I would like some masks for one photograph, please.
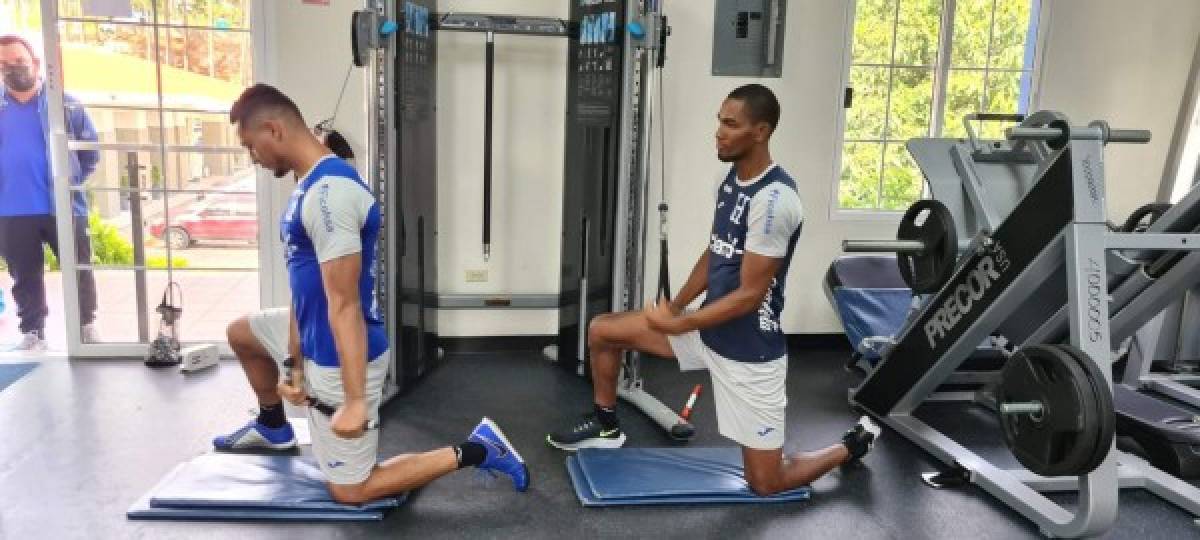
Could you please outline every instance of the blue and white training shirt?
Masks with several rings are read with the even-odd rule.
[[[281,221],[281,226],[292,298],[292,309],[296,319],[303,354],[320,366],[331,367],[341,366],[328,315],[328,305],[319,264],[353,253],[361,253],[362,268],[359,280],[360,300],[366,325],[367,360],[372,361],[381,357],[388,347],[386,332],[375,292],[375,272],[376,246],[381,227],[381,215],[377,201],[353,167],[330,154],[319,161],[294,190]]]
[[[786,340],[781,328],[779,318],[784,306],[784,287],[789,265],[801,230],[803,210],[793,179],[779,166],[772,163],[760,176],[743,182],[736,178],[736,169],[732,167],[718,187],[716,207],[710,238],[710,248],[705,305],[715,302],[739,287],[744,254],[746,250],[764,256],[783,259],[760,308],[756,311],[711,328],[700,330],[702,340],[712,350],[723,357],[740,362],[765,362],[786,356]]]

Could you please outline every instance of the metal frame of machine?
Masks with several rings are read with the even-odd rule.
[[[435,0],[394,3],[368,0],[366,14],[355,18],[354,49],[368,72],[368,181],[380,199],[389,233],[381,245],[383,263],[379,269],[380,299],[388,306],[387,324],[394,351],[387,389],[389,397],[414,381],[438,361],[436,313],[439,309],[558,308],[560,316],[559,342],[546,353],[582,376],[586,372],[587,324],[594,315],[607,311],[639,309],[642,305],[647,211],[646,202],[652,116],[651,69],[660,65],[666,30],[659,0],[625,0],[600,4],[572,0],[570,21],[532,16],[505,16],[465,13],[437,13]],[[504,33],[568,38],[567,110],[561,293],[557,295],[438,295],[436,288],[436,208],[436,164],[420,161],[434,151],[428,143],[420,154],[412,150],[410,140],[426,138],[436,129],[430,102],[434,93],[435,31],[477,32],[486,34],[488,82],[491,78],[495,35]],[[626,357],[618,395],[641,409],[678,440],[692,436],[692,426],[643,389],[637,354]],[[484,220],[484,256],[490,256],[491,104],[489,83],[485,121]],[[587,22],[603,21],[606,32],[582,39]],[[415,109],[427,110],[420,125],[406,123]],[[388,21],[396,21],[392,32],[382,31]],[[427,225],[413,227],[419,213]],[[409,133],[410,129],[430,129],[426,134]],[[409,170],[418,161],[419,174]]]
[[[950,278],[920,312],[914,314],[880,364],[852,394],[852,401],[1035,523],[1049,536],[1064,537],[1095,535],[1107,530],[1116,519],[1119,487],[1142,487],[1196,515],[1200,515],[1200,490],[1111,445],[1100,466],[1079,477],[1042,478],[1025,470],[1005,471],[914,416],[914,411],[934,393],[984,339],[998,330],[1019,345],[1067,341],[1083,352],[1111,390],[1110,339],[1121,340],[1170,302],[1169,297],[1200,252],[1200,235],[1151,231],[1144,234],[1110,233],[1105,217],[1103,145],[1109,142],[1146,142],[1149,133],[1110,130],[1104,123],[1072,128],[1061,115],[1036,115],[1008,133],[1015,145],[1044,145],[1048,151],[1031,190],[995,228],[975,235]],[[1109,262],[1117,250],[1137,262],[1165,250],[1186,251],[1186,256],[1156,280],[1110,283]],[[1073,513],[1043,496],[1041,492],[1079,490],[1078,509]],[[1200,212],[1200,192],[1185,199]],[[1111,323],[1107,287],[1113,284]],[[1190,207],[1180,205],[1176,213],[1181,215]]]
[[[985,113],[967,114],[962,121],[968,138],[920,138],[908,140],[906,147],[924,175],[932,197],[945,206],[954,222],[953,241],[957,247],[956,259],[971,246],[971,240],[981,232],[990,233],[1003,221],[1032,187],[1037,178],[1038,164],[1045,160],[1049,152],[1045,145],[1027,145],[1021,142],[985,140],[977,136],[975,125],[980,122],[1020,122],[1026,120],[1023,115]],[[948,385],[981,388],[996,381],[998,371],[967,364],[958,370],[944,382]],[[857,353],[851,360],[851,365],[865,374],[875,369],[862,354],[867,347],[879,351],[895,343],[891,336],[868,337],[854,347]],[[979,390],[956,389],[936,391],[927,401],[952,402],[989,401],[990,395]],[[842,248],[846,253],[886,251],[904,253],[896,248],[901,241],[887,240],[881,245],[869,240],[845,240]],[[918,292],[914,302],[914,313],[925,303]],[[1044,112],[1037,118],[1031,118],[1031,122],[1046,121],[1051,118]],[[990,338],[981,343],[998,348],[1001,344]]]

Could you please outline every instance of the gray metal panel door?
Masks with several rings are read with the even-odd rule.
[[[712,75],[721,76],[781,77],[785,21],[786,0],[716,0],[713,39]]]

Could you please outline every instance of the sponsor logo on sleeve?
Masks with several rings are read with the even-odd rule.
[[[329,206],[330,184],[326,183],[321,185],[319,189],[318,198],[320,210],[322,217],[322,222],[326,232],[331,233],[335,230],[332,220],[331,212]]]

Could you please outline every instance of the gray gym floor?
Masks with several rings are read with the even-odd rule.
[[[185,377],[171,370],[151,371],[136,362],[96,362],[50,359],[0,395],[0,539],[143,538],[564,538],[630,537],[643,538],[1017,538],[1037,536],[1032,524],[976,487],[937,491],[921,484],[918,473],[933,469],[935,462],[905,439],[886,433],[861,469],[837,471],[815,483],[814,499],[802,504],[583,509],[572,494],[561,454],[542,443],[546,429],[571,420],[590,406],[588,384],[530,353],[454,354],[417,389],[384,408],[383,455],[459,442],[484,413],[497,420],[530,464],[534,480],[529,493],[516,494],[506,482],[484,480],[473,471],[461,471],[422,490],[380,524],[321,524],[130,522],[123,517],[127,507],[176,463],[208,450],[211,436],[246,421],[254,404],[237,363],[227,362],[208,372]],[[788,451],[815,448],[832,442],[856,418],[845,404],[845,391],[856,379],[842,370],[843,351],[794,349],[790,369]],[[1200,533],[1187,514],[1143,491],[1125,491],[1121,496],[1120,518],[1109,538],[1186,538]],[[989,415],[980,411],[939,415],[935,409],[922,415],[988,455],[1010,460]],[[650,389],[674,406],[682,402],[695,383],[708,383],[703,373],[680,374],[671,363],[653,361],[646,368]],[[634,446],[664,446],[670,442],[634,410],[620,413]],[[717,434],[711,394],[705,393],[693,415],[700,431],[693,445],[731,445]]]

